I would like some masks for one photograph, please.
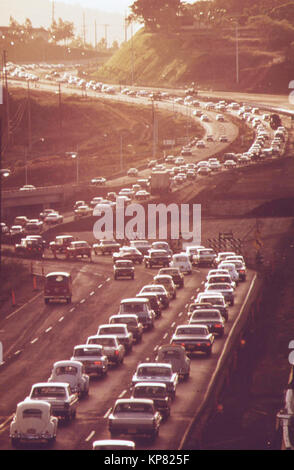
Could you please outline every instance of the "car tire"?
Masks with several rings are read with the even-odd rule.
[[[206,356],[209,357],[210,357],[212,353],[212,349],[211,348],[206,352]]]
[[[183,378],[185,382],[186,381],[189,379],[190,375],[190,371],[186,373],[185,373]]]
[[[49,299],[45,298],[44,301],[47,306],[49,303]]]
[[[231,306],[234,306],[234,301],[233,299],[230,303]]]

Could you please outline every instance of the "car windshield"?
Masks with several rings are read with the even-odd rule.
[[[208,286],[208,290],[223,290],[230,289],[230,285],[226,284],[217,283],[213,284],[212,284]]]
[[[175,257],[174,260],[176,262],[187,262],[187,257],[185,256],[178,256],[180,257]]]
[[[131,318],[124,317],[120,318],[121,317],[116,317],[111,320],[111,323],[119,323],[131,325],[135,325],[137,324],[135,319]]]
[[[160,353],[160,357],[162,360],[177,359],[181,359],[181,355],[179,351],[175,350],[165,350],[167,351],[163,351]]]
[[[36,409],[32,408],[34,409],[27,409],[23,411],[22,416],[24,419],[27,418],[36,418],[41,419],[42,417],[42,411],[40,409]]]
[[[115,266],[118,267],[122,267],[126,268],[134,266],[133,265],[131,261],[130,262],[128,261],[116,261]]]
[[[171,376],[171,370],[167,368],[161,367],[150,367],[146,366],[138,369],[137,375],[141,377],[146,376],[158,376],[167,377]]]
[[[68,283],[69,278],[60,274],[56,275],[50,276],[46,278],[46,283],[49,287],[52,286],[58,285],[59,286],[66,286]]]
[[[219,305],[219,306],[223,305],[223,300],[222,298],[214,297],[210,297],[206,298],[202,298],[201,300],[204,301],[206,301],[214,305]]]
[[[121,403],[117,405],[116,406],[114,410],[114,414],[119,413],[129,413],[127,412],[136,413],[144,413],[153,414],[153,406],[147,403],[141,403],[133,402],[135,403],[128,402],[126,403]]]
[[[206,335],[207,333],[206,329],[202,328],[193,328],[185,327],[181,327],[176,330],[176,335]]]
[[[61,366],[56,368],[55,373],[57,376],[62,375],[76,375],[78,371],[77,367],[71,366]]]
[[[116,346],[115,339],[113,338],[90,338],[88,342],[88,344],[98,344],[105,347],[112,347]]]
[[[208,310],[205,312],[197,311],[193,314],[192,319],[206,318],[219,319],[219,313],[217,312],[215,312]]]
[[[130,313],[137,314],[141,312],[146,310],[146,304],[144,303],[137,303],[133,302],[135,303],[125,303],[121,304],[121,309],[119,310],[123,313]]]
[[[117,326],[119,327],[103,327],[99,329],[99,334],[125,334],[125,328],[121,327]]]
[[[201,250],[200,253],[201,255],[205,255],[212,254],[212,251],[210,250]]]
[[[34,388],[32,395],[33,398],[38,398],[42,397],[51,398],[62,398],[66,397],[66,393],[64,388],[62,387],[49,387],[43,386],[45,387],[38,387]]]
[[[141,291],[141,293],[150,292],[164,292],[164,289],[159,285],[157,286],[151,287],[153,286],[143,288]]]
[[[153,398],[160,397],[165,397],[166,393],[164,388],[163,387],[149,386],[143,386],[141,387],[136,387],[134,391],[134,397],[138,398],[155,397]]]

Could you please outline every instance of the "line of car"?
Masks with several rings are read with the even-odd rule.
[[[10,427],[10,437],[13,446],[18,446],[21,441],[30,442],[43,441],[54,442],[57,432],[58,417],[70,420],[75,418],[79,399],[89,394],[90,375],[106,376],[112,364],[119,366],[123,362],[125,355],[131,353],[133,345],[140,342],[145,331],[154,329],[156,318],[160,318],[162,312],[176,296],[177,288],[184,287],[184,277],[179,266],[175,267],[170,263],[161,268],[154,278],[151,284],[143,286],[136,298],[122,299],[118,313],[110,316],[109,323],[98,326],[97,333],[88,337],[86,343],[74,346],[72,356],[69,360],[57,361],[53,366],[48,382],[37,383],[32,386],[30,395],[22,402],[17,405],[16,413]],[[228,270],[219,265],[208,277],[205,291],[199,294],[196,300],[188,309],[188,323],[177,326],[169,344],[165,344],[160,347],[154,362],[139,363],[131,381],[131,398],[118,398],[108,418],[108,426],[112,441],[120,435],[148,435],[153,441],[158,434],[162,420],[167,419],[170,414],[172,401],[176,394],[176,389],[180,379],[188,380],[190,372],[190,363],[194,353],[205,352],[207,356],[211,354],[213,344],[216,336],[223,336],[228,309],[226,296],[222,290],[223,284],[227,284],[235,290],[236,286]],[[215,260],[236,266],[242,261],[242,268],[246,269],[242,258],[234,253],[223,253],[201,261],[200,265],[215,266]],[[181,254],[189,262],[196,255],[191,253],[191,246],[189,251]],[[99,448],[99,443],[95,442],[92,448]],[[195,247],[201,251],[205,247]],[[212,293],[209,286],[214,286]],[[216,304],[221,299],[222,305]],[[182,270],[186,269],[183,263]]]

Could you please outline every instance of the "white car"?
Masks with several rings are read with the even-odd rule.
[[[135,168],[130,168],[127,173],[127,175],[132,177],[134,176],[138,176],[138,170]]]
[[[192,263],[190,262],[189,255],[185,253],[178,253],[180,254],[175,254],[172,256],[172,260],[170,264],[170,267],[177,268],[179,268],[182,273],[192,274]]]
[[[238,286],[239,280],[239,275],[237,270],[235,264],[224,261],[218,265],[218,268],[220,268],[228,270],[230,274],[232,281],[234,281]]]
[[[63,222],[63,216],[61,215],[57,212],[49,214],[45,217],[44,221],[46,224],[51,225],[58,224]]]
[[[51,406],[48,402],[41,400],[27,400],[18,403],[13,419],[10,425],[10,437],[12,446],[17,447],[22,442],[36,442],[45,441],[48,443],[54,442],[57,432],[58,422],[58,418],[52,415]]]
[[[36,190],[36,187],[32,185],[25,185],[18,190],[23,191],[27,191]]]

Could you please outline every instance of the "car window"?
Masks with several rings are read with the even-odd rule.
[[[142,367],[144,368],[139,368],[138,372],[138,376],[170,376],[171,374],[171,373],[170,369],[159,367]]]
[[[121,304],[121,311],[124,313],[134,313],[134,314],[142,312],[145,308],[146,308],[144,303],[124,303],[126,304]]]
[[[197,328],[181,327],[176,330],[176,334],[179,335],[202,335],[206,334],[206,329],[202,328]]]
[[[39,409],[27,409],[23,411],[22,416],[24,419],[27,418],[36,418],[41,419],[42,417],[42,411]]]
[[[56,375],[76,375],[78,371],[77,367],[71,366],[64,366],[60,367],[57,367],[55,371]]]
[[[115,334],[125,334],[125,328],[121,327],[115,327],[107,328],[109,327],[104,327],[100,329],[99,330],[99,334],[110,334],[108,333]]]
[[[129,403],[121,403],[116,406],[114,410],[114,414],[117,413],[131,412],[146,413],[153,413],[153,409],[152,406],[147,403],[135,403],[137,402],[132,403],[128,402]]]
[[[66,393],[64,388],[60,387],[35,387],[33,391],[32,397],[35,398],[40,398],[44,397],[51,398],[62,398],[66,397]]]
[[[149,386],[145,386],[143,387],[139,387],[135,388],[134,393],[134,397],[138,398],[153,397],[164,397],[165,395],[165,390],[161,387]]]

